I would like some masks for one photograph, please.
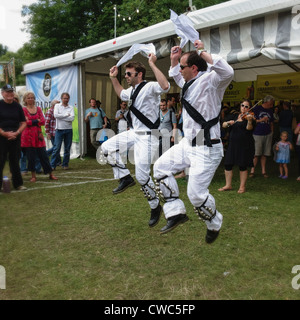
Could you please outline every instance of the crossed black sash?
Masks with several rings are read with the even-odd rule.
[[[194,121],[201,125],[201,126],[204,130],[204,134],[205,142],[208,147],[212,147],[212,145],[210,133],[210,128],[218,123],[220,114],[215,118],[212,119],[208,121],[206,121],[200,113],[184,98],[184,95],[189,86],[197,79],[194,79],[189,82],[184,84],[182,91],[182,95],[181,99],[182,105],[186,110],[187,112]]]
[[[130,99],[131,103],[129,107],[129,110],[145,125],[150,129],[156,129],[159,127],[160,121],[159,116],[155,123],[153,123],[136,108],[134,107],[134,103],[138,94],[147,82],[146,81],[142,81],[131,95]],[[130,112],[128,112],[127,119],[129,126],[132,127],[132,120]]]

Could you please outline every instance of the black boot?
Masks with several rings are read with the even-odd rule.
[[[206,243],[210,244],[214,242],[217,238],[219,234],[219,231],[211,230],[207,229],[206,238],[205,237]]]
[[[122,192],[126,190],[127,188],[135,185],[136,184],[133,178],[129,175],[126,176],[120,179],[120,182],[118,187],[113,190],[113,194],[117,194]]]
[[[188,217],[186,214],[179,214],[174,216],[173,216],[167,219],[167,225],[160,230],[160,233],[163,234],[168,232],[172,230],[180,224],[182,224],[190,219]]]
[[[161,205],[158,205],[157,208],[153,209],[151,209],[151,216],[149,222],[149,227],[154,227],[159,221],[161,215],[162,209]]]

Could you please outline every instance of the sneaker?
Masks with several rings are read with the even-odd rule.
[[[300,181],[300,175],[296,180],[296,181]]]
[[[284,176],[282,175],[280,175],[277,177],[281,178]]]
[[[27,188],[26,187],[22,185],[22,186],[17,187],[16,190],[21,191],[27,190]]]
[[[282,176],[282,179],[287,179],[289,177],[287,176]]]

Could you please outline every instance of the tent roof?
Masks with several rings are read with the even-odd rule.
[[[255,80],[257,74],[284,73],[300,70],[300,43],[299,30],[293,24],[297,11],[293,12],[296,6],[300,7],[300,0],[232,0],[220,4],[191,12],[188,15],[193,22],[195,28],[200,32],[200,38],[204,43],[207,50],[222,55],[236,70],[235,81]],[[170,48],[178,41],[171,19],[157,24],[114,39],[58,56],[24,65],[23,74],[27,74],[68,65],[85,61],[92,61],[101,60],[109,57],[118,60],[133,43],[146,43],[153,42],[157,50],[157,56],[161,58],[169,56]]]

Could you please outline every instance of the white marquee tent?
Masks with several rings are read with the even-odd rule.
[[[235,71],[234,81],[238,82],[247,81],[255,81],[258,75],[271,74],[279,74],[300,71],[300,0],[231,0],[221,4],[188,13],[206,48],[209,52],[221,55],[231,64]],[[123,36],[52,58],[28,64],[24,66],[23,74],[28,75],[45,70],[72,65],[78,65],[78,78],[79,88],[78,92],[79,126],[81,140],[85,141],[85,126],[82,120],[86,103],[89,97],[97,95],[106,106],[117,107],[117,101],[110,84],[108,76],[109,68],[117,63],[133,43],[152,43],[156,46],[158,60],[157,65],[166,75],[169,67],[169,54],[172,46],[179,43],[171,19]],[[106,110],[109,116],[113,118],[116,109]],[[133,58],[147,63],[141,54]],[[171,92],[179,92],[175,85],[171,82]],[[84,153],[86,148],[84,142],[80,147],[80,153]],[[192,49],[193,45],[189,42],[184,50]],[[150,69],[147,76],[151,78]]]

